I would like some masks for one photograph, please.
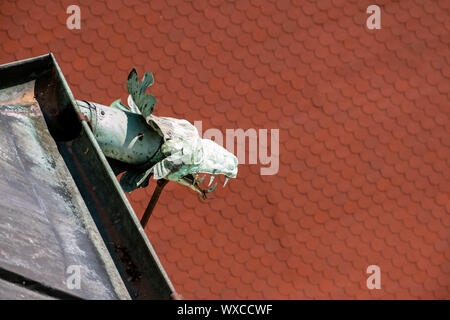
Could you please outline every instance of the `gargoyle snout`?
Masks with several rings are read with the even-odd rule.
[[[238,167],[238,160],[236,156],[218,144],[211,140],[207,139],[202,139],[203,153],[203,160],[200,165],[199,172],[213,174],[222,174],[228,177],[233,178],[237,177]]]

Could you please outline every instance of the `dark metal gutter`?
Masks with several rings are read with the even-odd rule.
[[[170,299],[175,290],[159,260],[150,242],[140,224],[130,204],[124,194],[107,160],[101,150],[86,121],[79,118],[79,111],[69,87],[53,55],[49,54],[0,66],[0,89],[35,80],[35,88],[34,93],[50,133],[56,144],[58,150],[76,186],[74,193],[78,193],[82,199],[102,239],[115,268],[133,299]],[[0,252],[3,247],[0,242]]]

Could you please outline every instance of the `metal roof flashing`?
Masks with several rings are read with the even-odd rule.
[[[0,298],[27,298],[31,299],[40,298],[127,299],[169,299],[176,293],[153,248],[88,125],[82,118],[69,87],[52,53],[45,55],[0,66],[0,129],[6,138],[0,144],[0,191],[4,195],[0,201]],[[81,266],[81,289],[68,285],[71,266]]]

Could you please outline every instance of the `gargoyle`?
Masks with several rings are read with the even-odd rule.
[[[146,93],[147,89],[153,84],[154,80],[152,73],[146,72],[140,83],[134,67],[128,77],[127,84],[129,108],[123,104],[120,99],[112,103],[110,107],[88,101],[77,101],[78,107],[88,122],[99,145],[109,162],[116,175],[124,172],[120,179],[120,184],[125,192],[130,192],[138,188],[147,186],[151,176],[158,181],[157,186],[141,223],[145,226],[163,188],[168,181],[173,181],[188,187],[199,193],[203,199],[208,199],[207,195],[216,189],[217,183],[211,186],[215,176],[220,174],[225,176],[224,188],[229,178],[236,178],[238,161],[236,157],[221,146],[210,140],[201,138],[196,128],[186,120],[164,117],[160,117],[153,115],[154,108],[157,101],[153,95]],[[208,189],[200,187],[206,175],[210,175]]]

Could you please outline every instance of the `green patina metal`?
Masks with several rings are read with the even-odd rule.
[[[210,186],[215,175],[221,174],[226,176],[225,185],[229,178],[235,178],[237,174],[237,158],[221,146],[210,140],[201,138],[196,128],[186,120],[167,117],[159,117],[152,114],[157,100],[150,94],[146,94],[146,90],[153,84],[154,80],[151,73],[147,72],[139,83],[137,72],[134,68],[130,73],[127,82],[127,87],[129,95],[127,108],[119,99],[112,103],[110,107],[84,101],[78,101],[78,105],[83,113],[90,121],[96,138],[105,155],[121,162],[113,166],[117,174],[126,165],[130,165],[119,181],[124,191],[130,192],[137,188],[147,186],[151,175],[157,180],[166,179],[184,185],[201,194],[203,198],[217,187],[217,183],[208,189],[201,189],[201,174],[211,174]]]
[[[81,111],[89,120],[94,134],[105,155],[116,160],[136,166],[142,165],[148,162],[155,154],[159,149],[162,142],[162,138],[148,126],[142,116],[137,114],[121,110],[117,103],[113,103],[113,107],[107,107],[99,104],[82,101],[77,101]]]

